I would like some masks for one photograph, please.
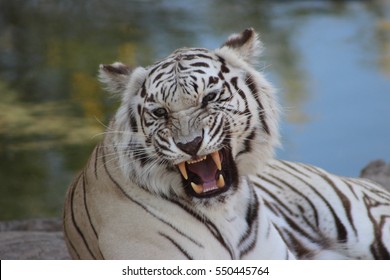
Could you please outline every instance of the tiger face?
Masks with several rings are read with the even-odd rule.
[[[213,199],[222,200],[239,190],[240,177],[259,171],[272,156],[274,146],[278,143],[277,122],[277,111],[271,87],[261,74],[254,69],[252,64],[261,47],[254,29],[248,29],[240,34],[231,36],[221,48],[214,50],[185,48],[177,50],[164,59],[147,68],[137,68],[131,73],[128,67],[120,63],[101,66],[100,77],[109,90],[122,93],[122,103],[111,126],[115,136],[113,140],[124,174],[135,183],[149,191],[167,196],[177,195],[188,200],[202,202]]]

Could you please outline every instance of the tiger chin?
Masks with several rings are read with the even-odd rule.
[[[382,187],[360,179],[337,177],[313,166],[273,159],[274,148],[279,144],[278,121],[278,106],[273,88],[261,73],[254,68],[263,48],[255,31],[251,27],[239,34],[232,34],[222,46],[214,50],[198,48],[182,48],[150,66],[133,69],[119,62],[100,66],[99,77],[107,91],[121,95],[122,101],[105,134],[103,141],[96,146],[86,166],[69,186],[64,207],[64,227],[65,239],[71,256],[76,259],[373,259],[390,259],[390,195]]]

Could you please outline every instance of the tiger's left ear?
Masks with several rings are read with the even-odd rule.
[[[99,79],[105,86],[108,91],[112,93],[118,93],[122,94],[125,90],[130,79],[131,69],[130,67],[120,62],[116,62],[116,63],[104,65],[103,64],[99,66]]]
[[[257,62],[257,58],[261,54],[263,47],[261,42],[258,38],[257,34],[253,28],[248,28],[238,34],[234,34],[230,36],[226,42],[221,46],[221,49],[225,48],[225,47],[233,51],[241,58],[249,64],[253,64]]]

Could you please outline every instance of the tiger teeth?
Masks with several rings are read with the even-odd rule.
[[[217,167],[220,172],[222,168],[219,152],[217,150],[215,153],[214,151],[211,155],[211,156]]]
[[[178,167],[183,177],[187,180],[188,180],[188,176],[187,171],[185,165],[185,164],[186,163],[182,162],[178,164]]]
[[[193,189],[197,194],[201,194],[203,191],[203,186],[201,185],[196,184],[192,182],[191,181],[191,186]]]
[[[217,183],[216,183],[218,188],[221,188],[225,186],[225,183],[224,178],[222,174],[220,174],[218,178]]]
[[[207,156],[202,156],[204,157],[201,157],[197,159],[187,161],[188,164],[192,164],[203,161],[204,160],[206,160]]]

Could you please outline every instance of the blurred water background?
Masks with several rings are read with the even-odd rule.
[[[374,159],[381,158],[390,161],[390,3],[385,0],[363,1],[330,1],[192,0],[188,1],[172,0],[140,1],[118,0],[81,1],[75,0],[0,0],[0,220],[60,216],[66,188],[76,173],[84,164],[110,117],[119,103],[102,91],[96,77],[98,64],[121,61],[130,65],[148,65],[179,47],[187,46],[216,48],[232,33],[251,26],[259,32],[266,48],[259,67],[276,86],[284,112],[281,128],[283,148],[278,150],[278,157],[317,165],[340,175],[357,176],[362,167]]]

